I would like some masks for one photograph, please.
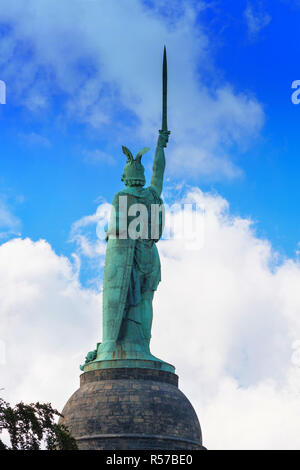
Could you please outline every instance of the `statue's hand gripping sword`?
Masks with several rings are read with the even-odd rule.
[[[166,52],[166,48],[164,45],[163,66],[163,84],[162,99],[162,128],[159,132],[160,136],[162,136],[164,140],[164,147],[166,147],[170,133],[167,126],[167,61]]]

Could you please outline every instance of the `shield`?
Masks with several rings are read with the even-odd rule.
[[[109,239],[107,247],[104,274],[103,299],[103,341],[100,347],[100,352],[107,352],[113,350],[116,342],[118,338],[123,318],[129,285],[134,259],[135,240],[129,239]]]

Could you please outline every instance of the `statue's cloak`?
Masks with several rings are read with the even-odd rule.
[[[113,350],[119,335],[122,322],[124,315],[131,276],[133,269],[135,248],[137,241],[129,237],[127,232],[129,220],[127,209],[133,204],[139,202],[146,203],[146,205],[157,203],[161,206],[162,202],[155,190],[150,187],[137,190],[134,188],[127,188],[115,195],[113,202],[113,211],[107,231],[107,245],[104,272],[103,299],[103,342],[101,346],[101,352],[107,352]],[[123,203],[126,199],[126,209],[121,201],[120,196],[125,196]],[[160,220],[159,235],[159,239],[162,232],[162,223]]]

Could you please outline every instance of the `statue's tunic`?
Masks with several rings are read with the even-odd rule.
[[[161,279],[161,271],[159,255],[155,244],[161,236],[163,227],[162,206],[162,201],[153,186],[147,188],[137,187],[127,187],[115,195],[113,202],[114,211],[107,232],[107,247],[104,274],[103,305],[103,337],[102,350],[112,350],[115,346],[115,342],[119,340],[123,321],[131,315],[131,320],[138,322],[138,309],[133,308],[139,305],[145,293],[155,291]],[[146,220],[147,228],[147,237],[141,228],[141,234],[144,238],[132,239],[128,233],[128,227],[138,214],[129,216],[130,208],[133,204],[141,204],[146,207],[148,216]],[[155,207],[158,211],[157,216],[151,220],[151,207]],[[154,222],[157,226],[153,227]]]

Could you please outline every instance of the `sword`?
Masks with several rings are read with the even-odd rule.
[[[163,81],[162,100],[162,128],[159,132],[160,134],[163,132],[168,132],[168,136],[170,133],[170,131],[168,131],[167,122],[167,61],[166,50],[166,46],[164,46],[163,65],[163,72],[162,77]]]

